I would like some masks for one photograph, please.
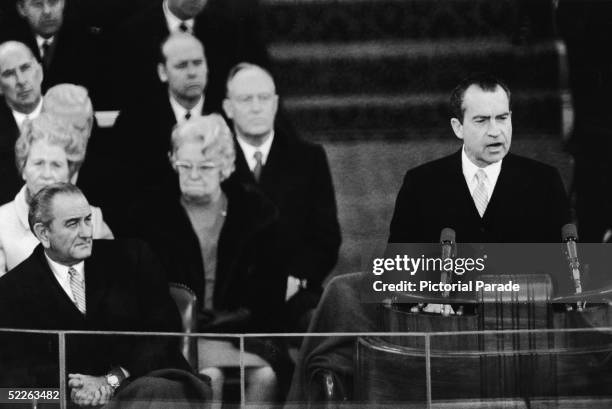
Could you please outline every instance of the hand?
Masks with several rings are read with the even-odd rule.
[[[107,404],[113,396],[114,390],[108,383],[104,376],[96,377],[88,375],[78,374],[69,374],[69,380],[68,385],[71,389],[71,400],[80,407],[91,406],[97,406]]]

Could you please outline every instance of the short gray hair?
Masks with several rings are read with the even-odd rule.
[[[21,133],[16,142],[15,149],[16,164],[19,174],[23,172],[32,144],[37,141],[43,140],[52,145],[60,146],[65,151],[68,161],[69,177],[72,177],[79,169],[85,158],[87,143],[87,138],[84,138],[82,134],[65,122],[49,113],[42,113],[33,120],[26,120],[23,125]]]
[[[232,134],[223,118],[218,114],[212,114],[204,116],[195,117],[175,127],[172,133],[171,159],[174,160],[176,152],[183,143],[190,142],[199,142],[202,146],[202,154],[207,154],[212,156],[215,161],[219,161],[222,179],[226,179],[231,175],[235,168],[234,164],[235,160],[235,149]]]
[[[52,207],[53,199],[60,194],[83,195],[82,191],[75,185],[68,183],[59,182],[44,187],[31,198],[28,214],[28,223],[31,231],[35,234],[34,230],[34,226],[39,223],[43,224],[44,226],[48,227],[53,220]]]

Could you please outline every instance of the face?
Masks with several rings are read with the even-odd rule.
[[[168,7],[172,13],[183,20],[191,19],[201,12],[208,0],[168,0]]]
[[[50,258],[64,265],[73,265],[91,256],[93,231],[91,220],[91,209],[83,194],[57,194],[52,201],[52,213],[53,219],[48,227],[38,224],[34,226],[38,237]]]
[[[247,68],[239,72],[231,81],[228,88],[228,97],[224,102],[224,109],[228,117],[233,120],[234,127],[237,133],[248,138],[260,139],[272,131],[278,104],[278,98],[273,80],[262,70],[255,68]]]
[[[11,47],[0,55],[0,92],[4,95],[9,106],[18,111],[26,114],[33,111],[41,99],[41,85],[43,76],[41,67],[26,48],[20,47]]]
[[[208,203],[216,201],[221,196],[221,173],[219,163],[212,160],[212,157],[202,154],[202,143],[194,142],[183,142],[173,156],[175,169],[179,177],[179,183],[183,198],[192,202]]]
[[[169,41],[164,48],[164,53],[166,57],[166,63],[158,65],[158,71],[160,78],[163,82],[167,82],[170,93],[180,102],[197,102],[203,94],[206,84],[208,71],[202,46],[195,39],[187,38],[178,38]]]
[[[456,117],[451,120],[451,124],[457,137],[463,140],[466,154],[473,163],[479,167],[483,167],[499,161],[508,153],[511,144],[512,130],[511,114],[508,97],[504,90],[499,85],[494,92],[485,91],[475,85],[471,85],[465,92],[463,104],[465,111],[462,124]]]
[[[32,144],[22,173],[22,177],[26,183],[26,186],[30,195],[36,194],[39,190],[48,185],[59,182],[68,182],[69,178],[69,172],[67,156],[63,148],[58,146],[49,144],[47,141],[39,140]]]
[[[29,24],[33,32],[45,38],[49,38],[58,32],[63,22],[64,0],[20,0],[17,4],[17,8],[19,13]]]

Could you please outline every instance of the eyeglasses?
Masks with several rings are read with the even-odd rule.
[[[272,93],[261,93],[259,94],[239,94],[234,96],[233,99],[238,103],[244,105],[251,104],[257,99],[259,103],[268,103],[272,101],[276,94]]]
[[[196,164],[190,162],[184,161],[175,161],[174,164],[175,168],[181,173],[186,174],[191,174],[195,168],[198,174],[203,175],[208,174],[215,170],[220,166],[213,162],[203,162]]]

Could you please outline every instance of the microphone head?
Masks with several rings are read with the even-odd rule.
[[[572,223],[567,223],[569,224],[565,224],[562,228],[562,240],[565,242],[569,240],[572,240],[577,241],[578,239],[578,235],[576,225]]]
[[[446,227],[442,229],[440,237],[440,242],[443,243],[447,242],[454,243],[456,238],[456,234],[454,229]]]

